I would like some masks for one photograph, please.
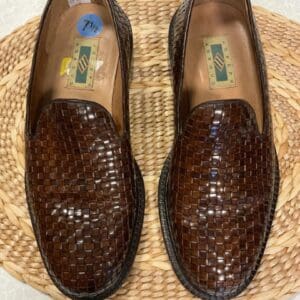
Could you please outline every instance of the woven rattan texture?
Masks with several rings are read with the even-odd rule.
[[[169,64],[167,50],[168,29],[171,18],[179,4],[179,0],[154,1],[150,0],[119,0],[120,3],[129,16],[133,27],[134,39],[134,61],[130,96],[132,135],[132,144],[135,155],[144,175],[146,190],[146,213],[142,238],[139,250],[132,272],[121,290],[116,295],[114,299],[192,299],[191,295],[181,286],[172,270],[166,254],[161,233],[157,205],[157,186],[162,165],[170,149],[173,137],[173,96],[169,73]],[[300,139],[299,133],[300,101],[300,25],[256,7],[255,11],[261,33],[268,66],[275,137],[280,162],[282,182],[281,189],[274,225],[261,268],[250,286],[240,299],[281,299],[286,299],[300,290],[300,200],[300,157],[299,153]],[[0,262],[4,268],[16,277],[57,299],[64,298],[52,284],[43,266],[33,235],[25,201],[24,182],[24,142],[23,138],[25,109],[25,100],[35,37],[39,19],[35,19],[5,39],[0,42]]]

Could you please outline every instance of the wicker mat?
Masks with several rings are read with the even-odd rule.
[[[131,275],[113,299],[192,299],[191,295],[181,286],[173,272],[167,257],[161,233],[157,204],[157,188],[159,175],[173,138],[173,98],[169,73],[169,67],[167,51],[167,34],[170,20],[180,0],[163,0],[159,1],[147,0],[119,0],[130,17],[133,27],[135,46],[131,90],[131,108],[132,142],[135,155],[144,175],[147,198],[146,213],[142,238],[138,254]],[[300,151],[300,25],[260,8],[255,9],[268,62],[275,136],[282,176],[281,191],[273,231],[259,272],[250,286],[240,299],[275,299],[287,299],[300,290]],[[12,275],[56,299],[64,298],[53,285],[45,270],[38,252],[26,206],[23,180],[24,168],[24,144],[23,137],[26,93],[33,49],[39,19],[35,19],[0,42],[0,264]]]

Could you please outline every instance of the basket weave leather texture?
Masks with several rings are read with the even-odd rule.
[[[181,101],[181,96],[183,80],[184,72],[184,60],[185,48],[187,40],[187,30],[189,23],[194,2],[189,0],[184,0],[178,9],[173,17],[170,25],[169,34],[169,45],[170,63],[172,70],[173,84],[175,100],[175,128],[178,133],[180,129],[184,120],[183,114],[181,110],[181,106],[179,105],[179,101]]]
[[[141,180],[137,180],[138,174],[132,155],[129,138],[128,93],[128,83],[130,63],[132,50],[131,31],[129,20],[114,0],[108,2],[112,14],[118,36],[123,84],[123,100],[125,132],[118,133],[112,116],[99,104],[88,101],[69,99],[53,99],[45,101],[38,116],[31,119],[27,114],[26,139],[26,180],[27,200],[35,233],[41,254],[50,276],[59,289],[67,295],[74,298],[104,298],[116,290],[124,279],[131,266],[136,252],[142,224],[142,195],[138,192],[143,189]],[[31,109],[31,95],[35,92],[30,85],[28,99],[28,113]],[[50,0],[46,8],[44,18],[55,1]],[[35,77],[35,68],[33,67],[32,81]],[[39,63],[35,56],[34,66]]]
[[[120,139],[114,127],[113,121],[105,110],[92,104],[72,102],[70,99],[60,102],[56,101],[52,104],[46,107],[40,117],[35,136],[28,141],[27,150],[27,173],[28,201],[41,251],[47,266],[55,281],[67,288],[78,293],[95,292],[111,284],[120,274],[128,252],[132,235],[137,208],[133,167],[128,139]]]
[[[277,160],[273,138],[269,106],[269,96],[265,68],[265,61],[252,13],[251,3],[247,0],[247,8],[252,37],[263,91],[264,126],[262,134],[258,129],[255,113],[249,104],[241,100],[229,100],[204,103],[194,108],[191,112],[186,110],[189,102],[182,90],[183,83],[187,33],[195,0],[185,0],[178,9],[171,23],[169,47],[175,95],[176,117],[175,127],[177,131],[169,165],[163,169],[160,187],[160,198],[163,229],[169,255],[178,276],[184,285],[196,295],[209,299],[225,299],[234,297],[247,287],[257,271],[269,236],[279,189]],[[163,180],[166,172],[170,172],[167,181]]]
[[[154,1],[150,0],[119,0],[120,4],[130,18],[134,39],[134,55],[130,89],[130,106],[131,144],[134,155],[144,175],[146,194],[146,206],[144,226],[138,253],[128,278],[120,289],[111,299],[125,300],[154,299],[164,300],[173,299],[185,300],[194,299],[191,293],[180,283],[171,266],[161,232],[157,200],[158,181],[164,161],[168,155],[174,140],[174,98],[170,75],[168,51],[168,32],[171,20],[181,1],[175,0]],[[299,74],[300,58],[300,24],[256,6],[254,9],[262,39],[267,61],[272,113],[274,124],[274,134],[281,172],[281,190],[271,233],[261,265],[256,276],[248,288],[238,299],[245,300],[287,300],[300,290],[299,232],[300,228],[300,208],[299,204],[300,186],[300,158],[299,154],[300,138],[299,118],[300,88]],[[53,283],[48,275],[41,258],[32,229],[25,198],[24,183],[24,122],[28,81],[37,30],[40,23],[40,17],[36,17],[0,42],[0,136],[0,265],[14,277],[47,294],[52,299],[66,299]]]
[[[166,204],[170,226],[170,237],[174,243],[175,251],[183,274],[196,288],[205,295],[222,299],[229,297],[246,286],[255,273],[265,247],[274,211],[274,186],[279,184],[275,177],[275,156],[272,135],[261,136],[258,130],[254,111],[248,104],[237,100],[211,103],[201,105],[193,111],[184,126],[182,133],[178,137],[175,144],[171,161],[167,203]]]

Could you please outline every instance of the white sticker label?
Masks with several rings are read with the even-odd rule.
[[[91,3],[91,0],[68,0],[69,5],[70,7],[81,4],[87,4]]]
[[[103,66],[104,62],[105,61],[99,60],[96,61],[96,65],[95,69],[96,71],[101,70],[99,69]]]

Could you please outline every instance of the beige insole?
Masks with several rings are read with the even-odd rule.
[[[257,64],[251,40],[247,18],[239,7],[233,7],[231,3],[236,2],[242,8],[242,1],[225,0],[221,1],[216,0],[208,1],[198,0],[195,4],[192,14],[188,36],[183,89],[185,94],[189,100],[189,106],[192,108],[202,103],[212,100],[220,100],[239,99],[247,101],[254,109],[256,113],[259,129],[262,130],[263,126],[263,115],[261,86],[259,82],[259,74],[257,68]]]
[[[117,116],[115,120],[119,129],[123,126],[122,113],[122,86],[121,73],[119,61],[119,54],[118,43],[113,22],[109,11],[105,6],[97,4],[81,4],[67,9],[59,16],[51,16],[52,19],[58,21],[55,25],[55,29],[49,28],[46,37],[46,40],[43,46],[47,57],[44,68],[47,75],[42,81],[42,93],[52,99],[76,99],[92,101],[100,104],[108,110],[112,115]],[[83,36],[77,29],[77,24],[82,17],[89,14],[93,14],[100,17],[103,22],[103,29],[100,34],[92,37]],[[75,60],[79,57],[78,51],[80,47],[85,45],[92,46],[92,52],[95,52],[88,62],[86,58],[80,62]],[[84,71],[87,66],[91,68],[86,84],[74,84],[75,74],[78,69]],[[54,25],[50,23],[50,28]]]

